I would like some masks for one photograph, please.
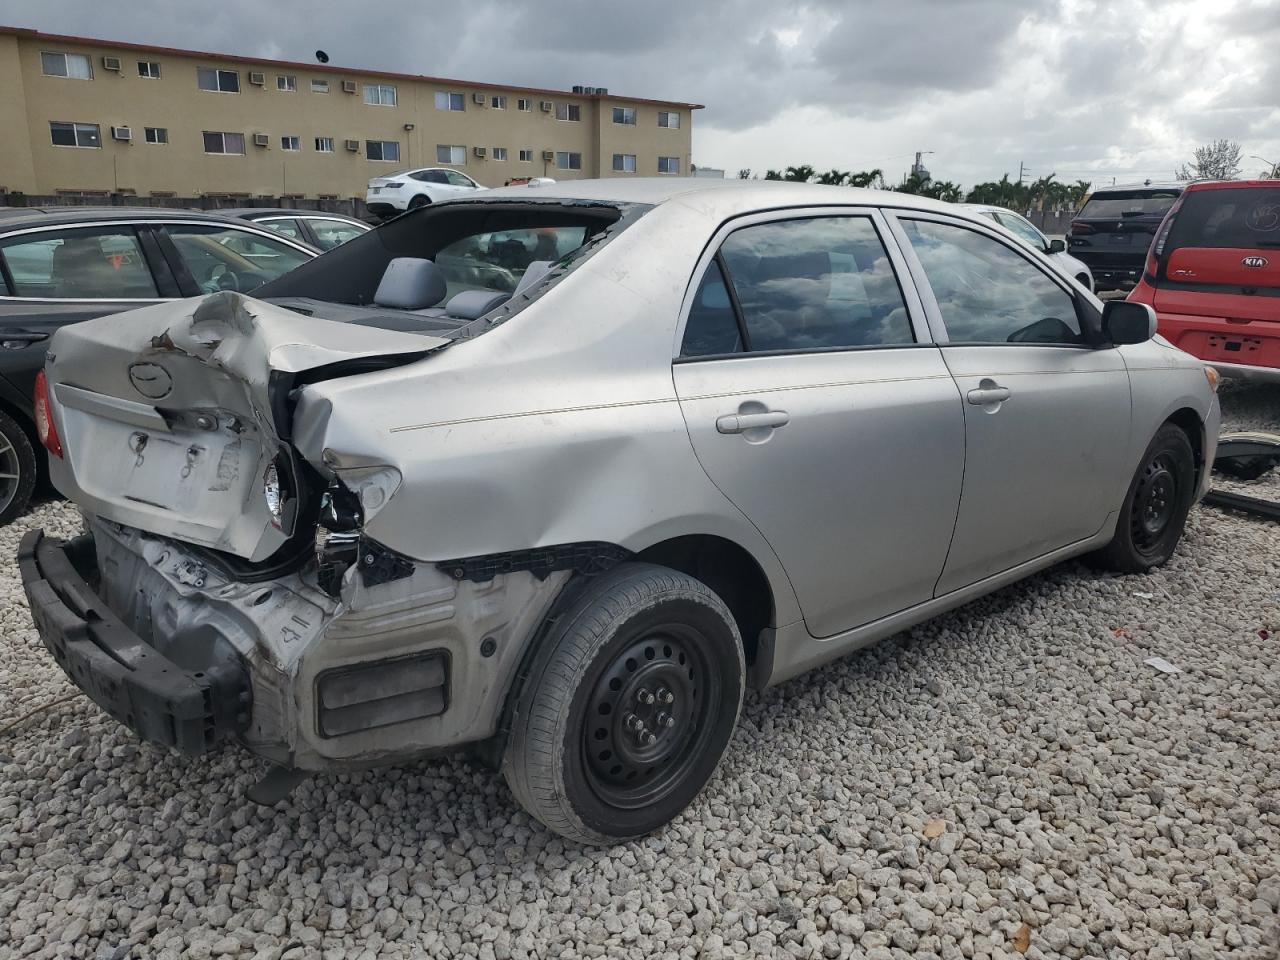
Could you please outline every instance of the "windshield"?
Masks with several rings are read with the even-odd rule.
[[[1121,218],[1127,216],[1139,216],[1162,217],[1172,206],[1179,196],[1179,191],[1165,189],[1161,190],[1136,190],[1103,192],[1095,193],[1085,205],[1078,215],[1082,218]]]
[[[432,204],[409,212],[337,247],[284,278],[263,287],[257,297],[303,297],[353,305],[370,304],[391,259],[405,257],[433,260],[447,283],[446,301],[462,291],[477,290],[511,294],[532,263],[571,268],[648,208],[640,205],[572,202],[470,202]]]
[[[1181,247],[1222,248],[1280,248],[1280,187],[1258,187],[1189,191],[1175,217],[1166,248],[1172,250]]]

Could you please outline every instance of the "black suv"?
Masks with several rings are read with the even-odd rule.
[[[1096,291],[1131,288],[1141,277],[1146,255],[1154,235],[1165,215],[1179,197],[1185,185],[1181,183],[1147,184],[1111,187],[1093,191],[1072,222],[1068,237],[1068,252],[1086,264],[1094,275]]]

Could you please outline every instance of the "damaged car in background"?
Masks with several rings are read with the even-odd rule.
[[[304,774],[396,763],[468,745],[499,767],[520,803],[555,832],[598,844],[644,835],[679,814],[711,777],[732,736],[745,687],[774,684],[1069,557],[1087,554],[1113,571],[1143,571],[1171,557],[1192,503],[1206,491],[1218,430],[1215,373],[1158,338],[1149,306],[1098,300],[995,224],[953,206],[903,194],[733,181],[629,180],[499,190],[419,208],[246,295],[233,292],[136,310],[60,329],[36,388],[36,415],[55,485],[83,509],[89,532],[65,543],[31,531],[20,546],[21,575],[41,637],[65,672],[103,708],[146,739],[197,755],[233,738],[275,766],[250,795],[272,802]]]

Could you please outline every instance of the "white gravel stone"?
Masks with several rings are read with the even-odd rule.
[[[738,732],[716,779],[683,816],[656,837],[606,850],[581,849],[550,835],[514,805],[501,779],[459,757],[310,780],[276,810],[262,810],[243,798],[265,765],[234,748],[197,762],[140,743],[74,691],[33,632],[12,556],[22,532],[38,525],[63,538],[81,527],[71,506],[47,502],[0,532],[0,728],[41,704],[74,695],[0,734],[0,954],[39,958],[155,957],[396,958],[459,956],[504,960],[550,957],[847,957],[967,960],[1018,956],[1009,939],[1024,922],[1032,930],[1027,958],[1273,958],[1280,950],[1280,527],[1209,508],[1193,510],[1184,544],[1169,566],[1142,576],[1112,577],[1067,563],[781,687],[747,696]],[[1222,394],[1227,429],[1280,429],[1280,388],[1227,383]],[[1280,472],[1244,487],[1280,498]],[[1160,674],[1142,661],[1165,657],[1182,673]],[[933,818],[947,825],[937,839],[922,833]]]

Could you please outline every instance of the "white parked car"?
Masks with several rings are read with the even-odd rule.
[[[1065,240],[1050,240],[1026,218],[1005,208],[981,204],[958,204],[963,207],[1000,224],[1029,246],[1041,252],[1057,265],[1060,269],[1073,277],[1090,291],[1094,292],[1094,279],[1091,271],[1085,263],[1066,252]]]
[[[385,218],[407,210],[445,199],[451,199],[467,192],[486,189],[464,173],[448,168],[431,167],[400,172],[370,179],[365,201],[370,213]]]

